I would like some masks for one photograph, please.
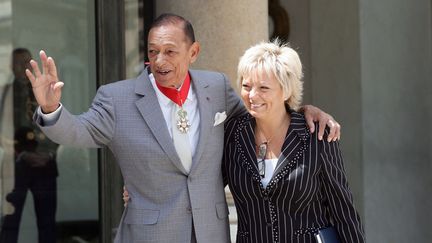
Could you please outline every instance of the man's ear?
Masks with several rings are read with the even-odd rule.
[[[194,42],[191,46],[189,50],[191,56],[191,60],[190,62],[191,64],[195,62],[197,60],[200,50],[200,46],[199,42]]]

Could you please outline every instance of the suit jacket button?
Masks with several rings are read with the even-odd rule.
[[[192,211],[191,207],[187,207],[186,210],[188,213],[191,213]]]

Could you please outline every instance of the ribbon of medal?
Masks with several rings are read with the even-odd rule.
[[[190,87],[190,77],[189,73],[188,73],[183,83],[183,84],[179,90],[173,88],[169,88],[161,86],[156,82],[157,86],[162,93],[177,105],[178,105],[180,109],[178,110],[177,115],[177,121],[176,125],[178,130],[182,133],[186,133],[190,130],[191,125],[188,119],[186,110],[183,109],[183,105],[187,98]]]

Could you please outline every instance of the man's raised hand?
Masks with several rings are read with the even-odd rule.
[[[42,65],[42,73],[40,70],[37,62],[33,60],[30,61],[30,64],[33,70],[34,74],[28,69],[26,69],[26,74],[31,83],[32,87],[36,100],[44,113],[50,113],[54,111],[58,108],[60,102],[61,94],[61,88],[63,87],[64,83],[58,80],[57,69],[54,61],[51,57],[47,57],[46,53],[44,51],[40,51],[40,58]]]

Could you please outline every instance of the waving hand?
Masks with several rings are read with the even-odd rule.
[[[47,57],[46,53],[44,51],[40,51],[40,57],[42,65],[42,73],[40,70],[37,62],[33,60],[30,61],[30,64],[33,70],[34,74],[28,69],[26,69],[26,74],[30,81],[32,86],[33,92],[35,96],[36,100],[41,107],[44,113],[49,113],[55,111],[58,107],[60,102],[61,94],[61,88],[63,87],[64,83],[58,80],[57,71],[56,66],[54,61],[51,57]]]

